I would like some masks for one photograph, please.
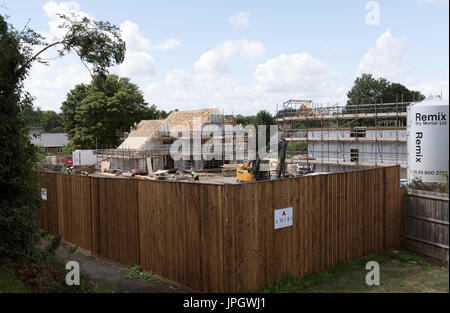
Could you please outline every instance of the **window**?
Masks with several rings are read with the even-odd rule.
[[[351,149],[351,162],[358,162],[359,160],[359,149]]]
[[[62,152],[62,147],[58,147],[57,150],[58,153],[62,153],[63,151]]]
[[[364,128],[354,127],[350,132],[350,137],[366,137],[366,129]]]

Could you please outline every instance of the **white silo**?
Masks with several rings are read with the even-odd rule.
[[[438,98],[427,99],[421,102],[412,104],[408,107],[407,116],[407,124],[408,128],[407,135],[408,165],[407,174],[408,184],[416,177],[420,177],[423,182],[446,182],[442,173],[448,173],[449,159],[449,102]]]

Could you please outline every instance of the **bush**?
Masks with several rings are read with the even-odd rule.
[[[30,67],[22,68],[32,50],[27,50],[25,44],[33,39],[32,34],[28,33],[22,35],[11,28],[0,14],[0,136],[1,140],[0,151],[0,188],[1,192],[0,203],[0,258],[19,252],[27,250],[34,245],[38,237],[36,211],[41,204],[40,195],[40,176],[37,164],[37,148],[30,143],[29,137],[29,127],[23,112],[32,106],[32,97],[22,91],[23,82]]]
[[[445,177],[446,181],[445,183],[427,183],[423,182],[421,178],[419,176],[415,176],[412,181],[408,186],[409,188],[414,189],[433,192],[450,194],[449,193],[449,175],[446,173],[442,175]]]

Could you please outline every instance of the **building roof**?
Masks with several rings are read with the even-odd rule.
[[[68,142],[68,138],[67,133],[42,133],[36,137],[32,136],[30,136],[30,140],[32,144],[39,144],[43,146],[45,148],[57,147],[61,147],[67,144]]]
[[[117,149],[120,150],[142,150],[149,141],[157,137],[159,131],[166,133],[172,131],[199,131],[203,125],[209,122],[211,123],[215,123],[221,120],[222,115],[219,109],[203,109],[201,110],[174,111],[164,120],[144,120],[139,123],[136,129],[131,131],[129,135]]]
[[[160,129],[163,124],[164,124],[165,120],[142,120],[138,125],[136,130],[132,130],[129,135],[122,143],[118,148],[120,150],[139,150],[149,141],[156,136],[157,133]]]
[[[213,122],[217,117],[222,115],[218,109],[213,108],[211,109],[194,110],[184,111],[174,111],[168,116],[166,120],[169,126],[169,130],[184,130],[183,127],[187,127],[191,131],[198,131],[201,126],[209,121]]]

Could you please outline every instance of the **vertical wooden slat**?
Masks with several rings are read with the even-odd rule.
[[[370,170],[237,185],[213,185],[181,182],[143,181],[128,179],[87,177],[46,173],[48,193],[47,211],[40,209],[38,215],[42,224],[53,232],[64,230],[64,239],[94,253],[97,257],[125,264],[139,263],[144,269],[201,291],[220,292],[238,292],[261,287],[281,279],[286,272],[302,275],[322,270],[338,263],[372,253],[400,247],[402,243],[403,225],[402,200],[399,185],[399,167]],[[293,206],[294,226],[275,230],[273,218],[274,210]],[[427,227],[424,234],[432,240],[442,240],[442,229]],[[436,213],[427,217],[442,218],[444,214]],[[406,232],[410,229],[414,222],[408,222]]]

